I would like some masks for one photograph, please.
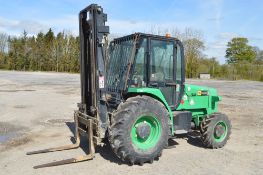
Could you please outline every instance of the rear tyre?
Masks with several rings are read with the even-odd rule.
[[[201,139],[204,145],[205,146],[209,148],[215,149],[223,147],[227,142],[230,136],[231,132],[231,123],[227,116],[225,114],[219,113],[215,113],[210,116],[205,118],[202,120],[200,129],[201,135]]]
[[[127,162],[132,165],[135,164],[143,165],[143,163],[147,162],[152,163],[156,159],[161,156],[162,151],[168,143],[169,127],[168,123],[169,115],[168,111],[162,103],[150,97],[146,96],[138,96],[130,98],[119,106],[117,110],[113,115],[113,121],[111,126],[109,130],[109,141],[114,153],[122,160]]]

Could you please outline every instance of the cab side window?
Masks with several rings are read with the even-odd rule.
[[[150,81],[162,82],[167,81],[173,81],[173,66],[174,64],[173,60],[174,46],[173,42],[157,40],[151,40],[151,51],[150,70]]]

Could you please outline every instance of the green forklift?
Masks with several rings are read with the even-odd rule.
[[[109,26],[104,25],[108,18],[101,7],[96,4],[92,4],[80,12],[79,17],[80,41],[80,55],[81,101],[78,105],[78,110],[74,111],[75,129],[75,144],[30,152],[26,154],[34,154],[78,148],[80,144],[80,135],[87,136],[89,153],[86,155],[36,166],[33,168],[39,168],[71,163],[93,159],[95,155],[95,147],[108,143],[118,158],[127,163],[142,165],[147,162],[151,163],[160,157],[163,149],[169,147],[168,140],[175,138],[179,134],[195,131],[200,132],[200,137],[205,147],[215,149],[223,147],[229,138],[231,131],[231,123],[226,115],[218,112],[218,103],[221,99],[216,89],[188,84],[185,83],[185,61],[183,45],[181,41],[173,37],[140,33],[136,33],[116,39],[108,43]]]

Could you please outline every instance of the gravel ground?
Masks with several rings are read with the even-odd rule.
[[[263,83],[250,81],[197,80],[187,80],[189,83],[217,88],[223,99],[219,106],[219,111],[225,113],[230,117],[233,126],[231,138],[224,148],[216,150],[207,149],[203,148],[197,134],[191,134],[175,139],[175,148],[164,150],[161,159],[151,164],[129,166],[123,163],[116,158],[108,146],[97,148],[95,160],[49,168],[37,169],[33,169],[32,166],[39,164],[61,159],[69,158],[84,154],[85,144],[82,149],[78,149],[39,155],[26,156],[25,153],[28,151],[71,143],[73,122],[73,111],[80,100],[79,74],[31,72],[0,71],[0,175],[27,174],[61,174],[65,175],[72,174],[112,174],[116,175],[131,174],[213,174],[263,174]]]

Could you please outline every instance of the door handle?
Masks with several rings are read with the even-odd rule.
[[[148,84],[151,86],[157,87],[159,85],[157,84],[159,83],[153,82]]]
[[[166,86],[176,86],[178,84],[174,83],[165,83]]]

